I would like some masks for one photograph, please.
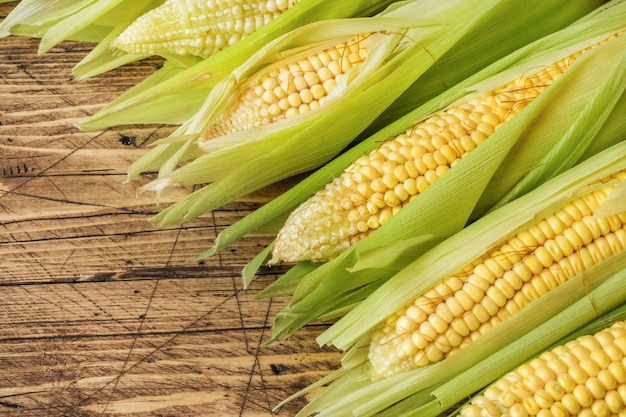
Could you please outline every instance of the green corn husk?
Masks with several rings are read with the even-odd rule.
[[[323,264],[299,263],[260,293],[260,297],[291,296],[290,304],[275,317],[273,340],[293,333],[303,325],[322,318],[340,316],[361,302],[367,295],[385,282],[396,271],[428,249],[479,217],[475,209],[483,207],[480,212],[484,214],[489,207],[501,205],[533,188],[528,187],[519,191],[515,196],[507,193],[535,167],[545,164],[552,166],[534,184],[545,182],[561,170],[590,156],[589,150],[599,151],[623,140],[625,102],[626,72],[625,40],[621,35],[619,43],[608,44],[606,49],[593,49],[579,58],[565,74],[521,112],[398,213],[382,227],[335,258]],[[548,38],[563,40],[566,33],[574,36],[578,48],[579,37],[590,34],[575,25],[561,33]],[[622,25],[619,14],[613,15],[613,11],[626,12],[626,2],[607,10],[616,18],[615,25]],[[394,246],[405,246],[403,252],[392,258],[387,255],[395,250]],[[593,31],[595,19],[584,19],[584,26]],[[582,155],[578,161],[563,162],[571,155]],[[244,282],[248,283],[253,277],[247,268]],[[598,74],[596,69],[600,62],[606,73]],[[598,134],[592,135],[593,129],[599,129]],[[373,140],[385,139],[374,135]],[[525,48],[517,53],[530,52]],[[564,45],[557,43],[561,52]],[[525,162],[521,168],[517,161]],[[359,144],[355,149],[363,151]],[[536,147],[544,151],[535,152]]]
[[[262,187],[295,174],[317,168],[339,153],[379,114],[421,74],[433,66],[433,59],[450,50],[458,40],[475,28],[499,21],[505,11],[511,12],[515,2],[481,2],[458,5],[446,1],[444,9],[434,7],[434,2],[423,0],[396,4],[376,17],[362,20],[351,19],[340,24],[336,22],[323,22],[300,29],[270,45],[235,73],[234,77],[244,79],[265,62],[275,63],[275,52],[286,56],[285,46],[301,45],[305,47],[312,44],[312,39],[320,40],[320,34],[324,33],[323,39],[337,41],[340,37],[379,30],[384,31],[365,40],[373,42],[377,36],[382,43],[377,44],[370,57],[359,69],[353,69],[357,74],[346,88],[318,110],[297,118],[285,120],[258,129],[226,135],[208,142],[212,152],[201,156],[193,135],[217,115],[225,104],[224,100],[237,84],[229,84],[234,78],[227,79],[213,90],[203,110],[166,142],[159,145],[131,167],[130,177],[149,169],[160,168],[160,178],[146,188],[159,191],[172,184],[194,185],[209,184],[158,214],[153,220],[158,226],[184,222],[206,213]],[[406,22],[405,17],[411,9],[416,10],[429,9],[432,17],[423,16],[422,23]],[[471,22],[454,20],[467,15],[456,10],[453,15],[442,13],[452,7],[471,7],[474,18]],[[178,164],[191,159],[191,163],[174,170]],[[402,27],[414,25],[404,34]],[[449,30],[458,24],[460,30]],[[299,53],[304,53],[303,49],[295,49]]]
[[[231,46],[205,59],[186,57],[191,62],[179,63],[169,56],[163,67],[143,82],[132,88],[108,104],[95,114],[82,120],[79,127],[86,130],[97,130],[117,125],[132,124],[166,124],[179,125],[184,123],[200,110],[209,93],[215,86],[260,49],[277,38],[305,25],[322,20],[369,16],[379,12],[397,0],[361,0],[346,2],[339,2],[331,0],[308,0],[300,2],[263,27]]]
[[[477,257],[484,251],[556,210],[575,197],[592,189],[591,182],[626,168],[626,141],[604,151],[538,187],[534,190],[488,214],[435,247],[396,274],[358,306],[332,326],[318,338],[319,345],[332,344],[340,349],[350,349],[344,359],[342,369],[295,395],[299,396],[320,385],[328,385],[300,412],[303,416],[318,412],[318,416],[369,415],[397,415],[435,416],[482,388],[511,368],[544,350],[594,318],[626,303],[626,251],[619,252],[555,288],[527,305],[519,312],[494,326],[479,338],[453,355],[439,362],[377,381],[369,381],[369,364],[366,357],[370,330],[378,323],[404,305]],[[600,204],[607,213],[620,213],[625,211],[624,182],[620,182],[616,195]]]

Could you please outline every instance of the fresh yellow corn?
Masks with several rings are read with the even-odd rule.
[[[487,388],[482,395],[473,398],[470,405],[464,406],[460,411],[461,417],[474,417],[581,416],[623,416],[626,410],[626,321],[619,321],[593,335],[586,335],[559,346],[522,365]]]
[[[403,207],[498,129],[504,123],[513,117],[550,85],[556,79],[584,52],[618,35],[614,36],[577,52],[531,74],[525,75],[488,93],[442,111],[418,123],[405,132],[385,142],[377,149],[355,161],[339,176],[293,211],[276,237],[270,263],[310,261],[327,261],[380,227]]]
[[[467,345],[493,326],[514,314],[526,305],[567,280],[616,253],[626,249],[626,212],[605,217],[593,216],[599,205],[615,185],[601,185],[599,188],[575,199],[564,207],[525,230],[521,231],[489,251],[454,275],[450,276],[383,321],[372,333],[369,355],[373,378],[387,377],[400,372],[440,361]],[[601,182],[626,180],[626,169],[606,178]]]
[[[295,62],[283,64],[276,68],[269,68],[258,73],[243,85],[238,96],[229,108],[216,120],[202,131],[201,142],[215,137],[267,124],[308,112],[321,105],[346,72],[366,59],[368,50],[362,42],[363,37],[359,36],[355,39],[307,56]]]
[[[168,0],[160,6],[142,15],[112,42],[112,47],[126,52],[152,55],[166,53],[197,56],[205,58],[231,45],[262,27],[298,2],[298,0]]]

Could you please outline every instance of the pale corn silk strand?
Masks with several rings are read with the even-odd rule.
[[[517,417],[540,416],[561,417],[576,416],[605,417],[622,416],[626,414],[626,321],[619,321],[593,335],[585,335],[544,353],[501,378],[486,389],[483,394],[473,398],[470,405],[463,407],[460,411],[460,417]]]
[[[327,261],[379,228],[403,207],[519,112],[549,86],[585,51],[609,40],[614,36],[581,50],[530,75],[525,75],[493,91],[438,113],[418,123],[402,134],[385,142],[377,149],[355,161],[346,171],[294,210],[276,237],[270,263],[309,261]]]
[[[111,43],[114,48],[131,53],[153,55],[166,53],[196,56],[206,58],[230,46],[266,25],[298,2],[300,0],[167,0],[166,2],[141,16]]]
[[[292,62],[262,71],[251,78],[240,88],[236,98],[219,118],[204,129],[200,140],[204,141],[215,137],[272,123],[311,111],[321,106],[343,76],[353,67],[364,62],[369,52],[362,41],[367,35],[363,35]]]
[[[496,246],[455,274],[444,279],[437,285],[387,318],[372,333],[369,354],[373,380],[437,362],[455,353],[479,337],[495,325],[521,310],[529,303],[576,275],[607,258],[626,249],[626,212],[604,217],[593,217],[594,212],[614,187],[614,182],[575,199],[554,213]],[[626,170],[605,178],[601,182],[626,181]]]

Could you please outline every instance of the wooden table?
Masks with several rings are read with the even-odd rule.
[[[269,241],[269,237],[249,237],[216,256],[198,263],[189,259],[209,248],[219,231],[272,197],[278,190],[269,188],[186,225],[157,230],[147,220],[159,210],[152,194],[136,196],[137,188],[155,176],[150,173],[131,183],[124,183],[127,167],[154,141],[174,131],[172,126],[128,126],[87,133],[75,128],[76,121],[93,113],[159,67],[159,59],[143,61],[89,80],[76,80],[70,70],[90,49],[90,45],[66,42],[43,55],[37,55],[38,39],[11,37],[0,40],[0,416],[84,416],[109,415],[158,416],[291,416],[304,404],[304,400],[292,402],[274,414],[270,411],[279,401],[339,366],[339,352],[319,348],[313,339],[325,327],[312,324],[287,341],[264,346],[271,333],[271,320],[287,300],[255,300],[256,293],[285,269],[263,269],[249,290],[242,289],[240,270]],[[0,4],[0,19],[6,16],[16,3]],[[165,195],[164,205],[182,196],[183,190]]]

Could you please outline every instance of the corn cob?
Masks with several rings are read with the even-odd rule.
[[[168,0],[164,4],[142,15],[111,43],[114,48],[131,53],[152,55],[166,53],[181,55],[190,55],[206,58],[247,36],[267,24],[289,8],[299,1],[297,0]]]
[[[517,368],[487,388],[483,394],[472,399],[471,404],[462,408],[459,415],[466,417],[543,416],[622,416],[626,410],[626,321],[619,321],[593,335],[586,335],[566,343],[544,353],[537,358]]]
[[[597,263],[626,248],[626,212],[604,217],[593,217],[594,212],[615,185],[607,185],[575,199],[554,213],[529,228],[518,233],[414,300],[381,323],[372,333],[369,356],[373,378],[387,377],[396,373],[437,362],[449,356],[474,340],[490,328],[518,311],[533,300]],[[602,182],[626,180],[626,170],[605,178]]]
[[[307,56],[295,62],[283,64],[276,68],[269,68],[258,73],[246,82],[235,101],[222,115],[202,132],[201,141],[234,132],[260,126],[308,112],[320,106],[346,72],[356,65],[365,61],[368,50],[362,42],[363,37],[359,36],[355,39]]]
[[[498,129],[504,123],[516,115],[565,71],[582,53],[618,35],[614,36],[576,52],[530,75],[525,75],[493,91],[438,113],[418,123],[403,133],[385,142],[377,149],[355,161],[338,177],[293,211],[278,234],[274,246],[270,263],[310,261],[327,261],[380,227],[403,207]]]

